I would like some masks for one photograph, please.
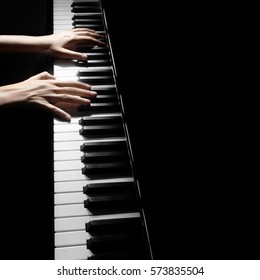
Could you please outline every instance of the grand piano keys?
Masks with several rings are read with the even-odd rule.
[[[97,93],[90,106],[83,106],[79,108],[66,108],[72,115],[71,123],[66,123],[54,118],[54,203],[55,259],[152,259],[152,252],[144,212],[141,206],[141,200],[138,182],[134,173],[134,163],[127,131],[122,102],[116,83],[116,74],[105,16],[100,0],[54,0],[53,10],[54,14],[54,33],[75,27],[84,27],[94,29],[105,36],[108,47],[95,47],[91,49],[80,49],[88,54],[88,62],[55,60],[54,67],[54,75],[59,79],[79,80],[90,84]]]

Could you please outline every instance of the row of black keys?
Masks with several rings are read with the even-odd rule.
[[[127,219],[117,219],[96,221],[92,221],[86,224],[86,231],[90,233],[91,237],[87,242],[87,248],[91,250],[93,254],[89,259],[145,259],[149,256],[144,235],[144,230],[141,222],[141,218],[129,218]],[[84,206],[94,212],[116,213],[128,211],[138,211],[138,207],[135,188],[133,182],[126,182],[122,183],[111,183],[89,184],[83,188],[83,192],[89,196],[84,202]],[[81,171],[85,174],[106,174],[111,172],[130,173],[131,169],[127,149],[126,142],[108,141],[110,142],[86,143],[80,147],[84,154],[81,159],[85,166]],[[88,62],[77,61],[76,65],[85,67],[78,74],[80,81],[88,83],[92,85],[114,85],[114,80],[112,70],[103,69],[99,71],[88,70],[87,67],[95,67],[99,66],[104,67],[112,65],[106,48],[94,48],[87,50]],[[82,127],[80,134],[86,137],[111,137],[124,136],[124,132],[121,117],[107,117],[103,118],[87,117],[83,117],[79,122]],[[103,21],[99,2],[88,2],[76,0],[72,3],[73,21],[74,28],[87,28],[94,29],[100,33],[104,33]],[[99,93],[88,108],[80,107],[79,110],[86,110],[92,112],[120,112],[118,100],[115,90],[105,90],[97,92]]]
[[[86,28],[93,29],[97,32],[105,35],[105,31],[103,23],[102,13],[101,9],[100,2],[94,2],[74,1],[71,6],[73,6],[72,7],[71,11],[73,15],[72,20],[72,25],[76,28]]]
[[[84,153],[81,158],[82,163],[84,163],[84,167],[82,169],[82,173],[88,176],[97,176],[106,177],[115,176],[119,177],[132,176],[132,172],[130,158],[128,151],[127,145],[125,141],[117,141],[109,140],[111,141],[101,142],[86,143],[81,146],[81,149]],[[95,125],[85,126],[81,129],[86,133],[92,130],[91,133],[94,133],[93,137],[97,138],[107,136],[108,134],[106,130],[109,130],[110,135],[109,136],[113,137],[113,125],[105,125],[101,124],[99,125]],[[114,133],[118,135],[117,129],[121,130],[122,126],[115,129]],[[89,118],[89,122],[96,121],[92,119],[94,118]]]
[[[92,251],[93,255],[89,259],[138,259],[147,258],[147,248],[144,234],[145,230],[140,217],[133,217],[131,218],[109,219],[91,221],[85,224],[85,230],[92,236],[87,241],[87,248]],[[139,212],[134,182],[108,182],[106,183],[90,183],[83,187],[83,193],[88,195],[88,199],[84,201],[84,206],[92,211],[96,214],[130,212]]]
[[[141,218],[126,218],[124,219],[111,219],[106,220],[92,221],[86,224],[86,231],[91,234],[91,238],[87,240],[87,248],[92,251],[93,255],[90,259],[131,259],[144,258],[146,252],[142,226],[141,222]]]
[[[136,190],[133,182],[126,182],[114,183],[108,182],[106,183],[98,183],[86,185],[83,189],[83,193],[87,195],[87,199],[84,202],[84,207],[91,211],[93,214],[97,214],[118,213],[133,212],[138,211],[138,201],[136,195]]]

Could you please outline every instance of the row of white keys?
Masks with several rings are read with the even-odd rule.
[[[70,123],[66,123],[54,118],[54,212],[55,248],[55,259],[87,259],[93,254],[86,246],[86,241],[90,236],[85,230],[85,226],[89,221],[98,220],[127,218],[140,217],[140,213],[136,212],[95,215],[89,210],[84,207],[84,201],[89,197],[83,191],[83,187],[90,183],[127,182],[132,182],[133,178],[129,177],[102,179],[104,178],[92,180],[82,173],[81,169],[83,166],[80,159],[83,154],[79,147],[84,143],[100,141],[100,142],[112,140],[107,138],[97,139],[90,139],[79,134],[80,125],[78,123],[81,117],[84,116],[84,112],[74,114]],[[73,28],[72,19],[71,6],[72,0],[54,0],[54,33]],[[56,59],[54,66],[54,74],[57,79],[70,80],[78,80],[78,71],[79,67],[73,61]],[[100,89],[114,90],[115,85],[104,85],[102,86],[93,86],[92,90],[97,91]],[[94,71],[104,71],[110,67],[105,66],[103,67],[95,67]],[[113,141],[125,141],[124,137],[119,138],[113,138]],[[84,0],[87,2],[101,2],[98,0]],[[109,115],[118,115],[118,113],[110,114]]]
[[[55,239],[55,259],[87,259],[92,256],[92,252],[86,248],[86,241],[90,236],[85,230],[85,224],[91,221],[96,220],[112,219],[129,218],[133,218],[140,217],[140,215],[137,211],[136,213],[129,213],[94,216],[90,218],[89,216],[80,217],[72,218],[67,218],[55,219],[55,226],[56,230]]]

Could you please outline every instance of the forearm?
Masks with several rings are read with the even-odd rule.
[[[0,35],[0,52],[29,52],[40,53],[45,51],[49,46],[48,36],[35,36],[15,35]]]
[[[21,83],[17,83],[15,84],[14,84],[3,86],[0,87],[0,106],[2,105],[19,102],[24,101],[24,94],[23,89],[21,89],[19,85]]]

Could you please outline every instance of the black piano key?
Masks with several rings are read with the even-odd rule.
[[[100,12],[101,14],[101,10],[100,6],[91,6],[77,5],[78,4],[74,5],[73,6],[71,10],[72,13],[96,13]]]
[[[118,98],[117,95],[113,94],[107,95],[109,94],[104,95],[98,94],[92,101],[92,103],[106,103],[110,102],[108,103],[114,102],[112,103],[118,102]]]
[[[105,136],[122,136],[124,135],[124,131],[122,126],[120,125],[94,125],[90,126],[84,126],[80,129],[79,134],[85,136],[96,136],[101,135],[103,134]]]
[[[91,210],[96,210],[105,209],[106,211],[114,209],[118,209],[131,210],[137,209],[137,203],[136,196],[131,194],[123,194],[117,195],[119,194],[113,194],[115,195],[110,195],[98,196],[88,197],[88,199],[84,200],[84,207]]]
[[[75,28],[83,28],[92,29],[96,31],[104,31],[104,26],[102,25],[93,24],[83,23],[75,23],[73,24]]]
[[[105,151],[101,152],[93,152],[85,153],[81,158],[82,163],[89,163],[102,162],[109,162],[124,161],[128,159],[129,159],[127,151]]]
[[[103,20],[102,15],[101,13],[78,13],[74,12],[74,14],[72,18],[72,20],[85,19],[83,20],[87,19],[91,19],[91,20],[95,19],[99,20]]]
[[[131,173],[131,167],[129,162],[115,162],[111,163],[97,163],[87,164],[82,168],[82,172],[83,174],[91,176],[92,175],[104,175],[102,176],[109,175],[125,175],[130,175]]]
[[[121,233],[135,233],[139,232],[141,235],[141,221],[140,217],[136,217],[134,218],[123,218],[115,219],[97,220],[91,221],[85,224],[85,228],[87,232],[88,232],[92,235],[110,234]]]
[[[96,91],[98,94],[99,95],[117,95],[117,92],[115,87],[110,87],[112,88],[106,87],[108,88],[100,89],[96,89]]]
[[[108,124],[111,125],[123,125],[123,121],[121,117],[119,116],[112,116],[96,117],[92,117],[84,116],[79,120],[79,124],[83,126],[102,125]]]
[[[108,59],[102,59],[98,60],[99,59],[95,60],[91,60],[83,61],[85,62],[80,64],[85,66],[83,67],[98,67],[107,66],[111,66],[111,61]]]
[[[113,235],[97,236],[92,236],[91,238],[87,240],[87,248],[92,251],[95,252],[101,252],[116,251],[121,250],[138,248],[138,247],[142,246],[140,235],[134,234],[118,234]]]
[[[149,256],[147,256],[143,250],[139,250],[138,249],[134,250],[127,250],[111,252],[101,253],[93,253],[93,255],[89,257],[88,256],[88,260],[135,260],[141,260],[150,259]]]
[[[81,77],[80,76],[79,81],[82,82],[92,85],[90,86],[101,85],[114,85],[115,83],[113,76],[91,76],[89,77]]]
[[[103,67],[101,68],[91,68],[93,69],[85,68],[79,68],[77,74],[78,77],[93,76],[113,76],[112,68],[110,67]],[[98,53],[96,54],[88,54],[89,56],[93,55],[94,56],[101,56],[105,53]]]
[[[71,6],[71,7],[78,6],[92,6],[90,7],[100,6],[100,1],[94,1],[96,0],[91,1],[79,0],[73,0]]]
[[[102,194],[106,195],[107,194],[115,194],[126,193],[124,194],[130,193],[134,194],[135,192],[135,186],[134,182],[107,182],[103,183],[90,183],[83,187],[83,193],[91,196],[96,195],[96,196]]]
[[[98,53],[94,54],[96,53],[93,54],[89,53],[88,55],[88,59],[91,60],[104,59],[102,60],[106,59],[106,60],[110,58],[109,54],[107,53]]]
[[[95,152],[102,151],[106,151],[110,150],[114,151],[119,150],[125,150],[129,149],[127,147],[126,141],[107,141],[103,142],[88,142],[84,143],[80,146],[80,150],[84,152],[92,152],[97,151]]]
[[[101,68],[96,70],[94,69],[88,69],[82,68],[84,69],[79,69],[78,74],[78,76],[88,76],[92,74],[89,72],[93,72],[92,76],[93,75],[96,75],[101,72],[102,73],[109,75],[112,75],[113,71],[112,73],[111,62],[106,68],[104,67]],[[108,53],[105,52],[101,53],[103,52],[92,53],[91,51],[85,50],[83,50],[81,51],[87,54],[87,59],[86,63],[89,62],[93,61],[97,61],[99,60],[103,62],[105,61],[109,61],[110,57]]]
[[[102,18],[82,18],[84,17],[80,18],[75,18],[75,17],[74,15],[72,19],[73,21],[72,23],[73,25],[78,24],[99,24],[97,25],[103,24],[103,22]]]
[[[77,110],[80,112],[82,112],[86,111],[89,113],[119,113],[120,111],[120,107],[118,102],[108,102],[100,103],[94,102],[88,105],[83,105],[79,106]]]
[[[82,45],[78,47],[77,46],[76,51],[89,54],[94,54],[103,53],[107,51],[107,47],[103,46],[105,47],[100,47],[94,46],[96,47],[82,46]],[[86,61],[83,61],[79,60],[81,61],[76,61],[75,64],[76,66],[80,66],[84,67],[85,66],[84,62]],[[110,64],[109,66],[111,66]]]

